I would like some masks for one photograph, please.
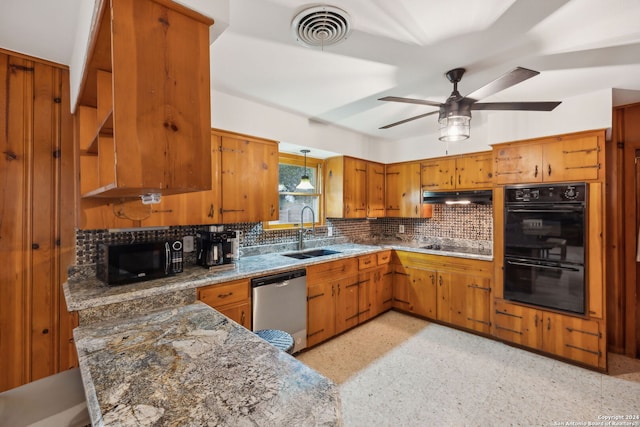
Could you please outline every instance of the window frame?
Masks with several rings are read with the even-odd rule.
[[[325,161],[322,159],[306,156],[306,163],[307,169],[316,169],[316,182],[312,183],[316,191],[315,193],[303,192],[278,192],[279,197],[283,194],[287,195],[302,196],[314,196],[318,197],[318,212],[315,212],[315,223],[313,224],[316,227],[325,225],[324,212],[324,207],[325,199],[323,182]],[[305,167],[305,162],[304,156],[295,154],[280,152],[278,164],[284,164]],[[272,224],[268,221],[263,221],[263,230],[283,230],[299,228],[301,224],[297,223],[277,224]],[[306,227],[310,227],[313,225],[310,222],[306,222],[301,226]]]

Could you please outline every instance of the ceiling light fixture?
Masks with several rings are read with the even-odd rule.
[[[310,151],[311,150],[305,149],[301,150],[300,150],[304,155],[304,167],[305,171],[303,177],[302,175],[300,183],[296,186],[297,191],[298,190],[312,190],[315,188],[312,184],[308,175],[307,169],[306,156]]]

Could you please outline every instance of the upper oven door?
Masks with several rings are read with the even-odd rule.
[[[585,208],[583,203],[569,204],[544,204],[529,203],[525,204],[509,204],[505,206],[505,228],[504,232],[505,250],[505,256],[538,260],[544,260],[567,263],[584,264],[585,240]]]

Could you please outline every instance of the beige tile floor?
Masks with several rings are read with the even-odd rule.
[[[345,426],[509,426],[607,425],[608,417],[624,417],[608,425],[640,425],[640,403],[640,360],[610,354],[610,375],[605,375],[519,349],[488,339],[394,312],[389,312],[315,348],[297,355],[300,360],[335,381],[340,387]]]

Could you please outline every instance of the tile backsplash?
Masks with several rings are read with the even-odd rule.
[[[351,219],[329,218],[325,226],[316,227],[315,236],[310,236],[304,240],[311,243],[315,240],[322,240],[322,244],[329,244],[333,241],[374,242],[379,240],[422,241],[446,239],[469,242],[473,244],[490,245],[493,239],[492,205],[472,205],[434,205],[432,218],[421,219],[407,218]],[[185,236],[193,236],[197,231],[207,229],[203,226],[184,226],[154,229],[138,229],[117,231],[101,230],[76,230],[76,265],[85,265],[96,264],[96,243],[121,243],[183,238]],[[240,248],[263,247],[269,245],[294,244],[297,240],[297,229],[264,230],[262,223],[237,223],[224,226],[228,229],[241,231]],[[185,254],[186,261],[196,262],[188,258],[194,254]],[[328,236],[328,226],[332,226],[332,237]],[[404,233],[400,233],[401,225],[404,229]]]

